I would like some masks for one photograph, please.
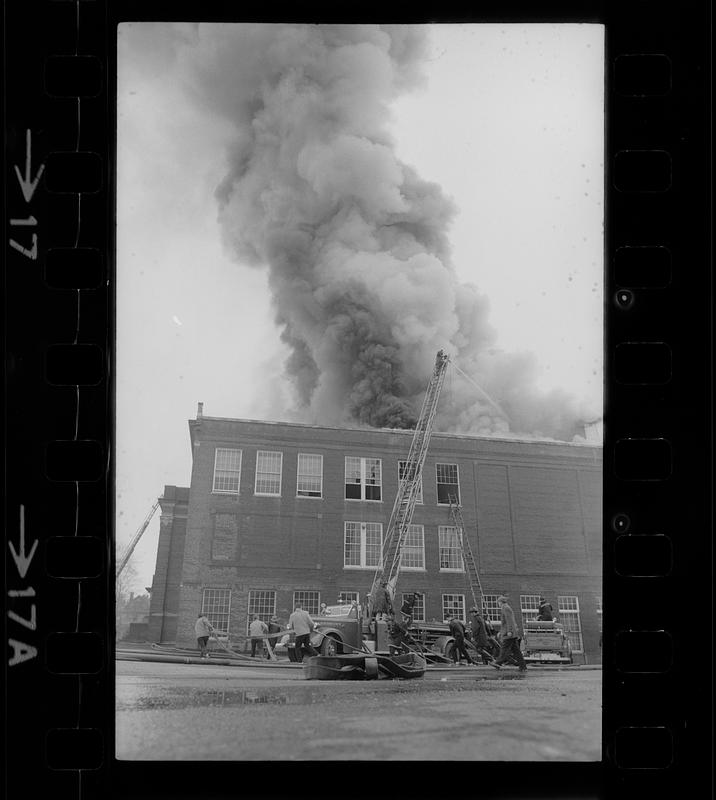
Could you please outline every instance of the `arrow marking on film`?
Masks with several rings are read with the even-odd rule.
[[[33,181],[31,177],[32,173],[31,168],[31,130],[27,128],[26,135],[26,147],[25,174],[24,179],[16,164],[14,167],[25,201],[29,203],[36,189],[41,176],[44,170],[44,163],[42,163]]]
[[[12,542],[7,542],[21,578],[25,577],[38,544],[38,540],[34,541],[30,549],[29,554],[25,554],[25,536],[24,513],[24,505],[20,505],[20,537],[19,552],[15,550]]]

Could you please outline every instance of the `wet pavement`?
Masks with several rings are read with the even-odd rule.
[[[447,667],[428,671],[422,680],[306,681],[299,665],[230,667],[211,664],[176,664],[117,661],[117,758],[151,760],[362,760],[369,759],[392,760],[525,760],[588,761],[601,759],[601,670],[531,668],[523,675],[510,668],[497,671],[488,667]]]

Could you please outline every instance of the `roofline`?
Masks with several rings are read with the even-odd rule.
[[[204,420],[222,422],[234,422],[298,428],[342,431],[386,433],[414,436],[414,429],[362,427],[342,427],[312,424],[308,423],[261,420],[241,418],[213,417],[204,415],[201,417],[188,420],[190,428],[190,435],[193,445],[193,425]],[[450,433],[437,431],[433,431],[432,436],[461,439],[471,439],[485,441],[498,441],[510,443],[536,443],[552,445],[578,447],[603,448],[603,443],[587,441],[581,442],[570,442],[556,439],[535,437],[529,438]]]

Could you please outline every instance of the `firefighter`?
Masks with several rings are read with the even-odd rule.
[[[500,605],[501,613],[500,646],[500,653],[495,662],[496,665],[500,665],[508,661],[516,663],[520,671],[527,671],[527,666],[519,647],[520,635],[512,608],[510,607],[507,596],[503,595],[497,598]]]
[[[490,645],[488,635],[486,623],[483,617],[476,606],[471,609],[472,641],[484,664],[494,664],[494,659],[489,650]]]
[[[373,615],[377,620],[393,614],[393,609],[387,581],[383,580],[380,585],[376,590],[373,600]]]
[[[539,597],[539,606],[537,620],[546,621],[551,621],[554,619],[553,614],[553,608],[551,604],[547,603],[544,597]]]
[[[407,630],[405,623],[397,619],[395,614],[391,613],[388,616],[387,632],[388,636],[389,650],[391,656],[411,649],[408,645],[409,643],[417,647],[417,643]]]
[[[465,644],[465,628],[463,624],[457,617],[453,617],[449,622],[450,633],[454,640],[454,645],[452,649],[453,664],[458,665],[462,656],[465,658],[469,664],[475,664],[467,651]]]

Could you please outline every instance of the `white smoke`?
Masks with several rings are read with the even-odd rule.
[[[239,262],[268,269],[276,321],[290,353],[284,369],[293,387],[296,407],[290,415],[325,424],[357,422],[373,426],[409,427],[414,423],[437,350],[443,348],[495,400],[492,405],[467,382],[453,381],[449,407],[442,403],[438,428],[463,432],[538,435],[572,439],[578,414],[571,399],[558,391],[544,396],[534,390],[534,357],[525,354],[511,355],[495,351],[495,332],[488,322],[488,302],[474,286],[459,283],[451,262],[448,232],[455,208],[437,185],[425,181],[397,158],[388,127],[391,102],[399,93],[420,85],[428,28],[418,26],[332,25],[206,25],[181,27],[177,53],[181,73],[195,101],[231,123],[234,131],[226,175],[216,193],[225,245]]]

